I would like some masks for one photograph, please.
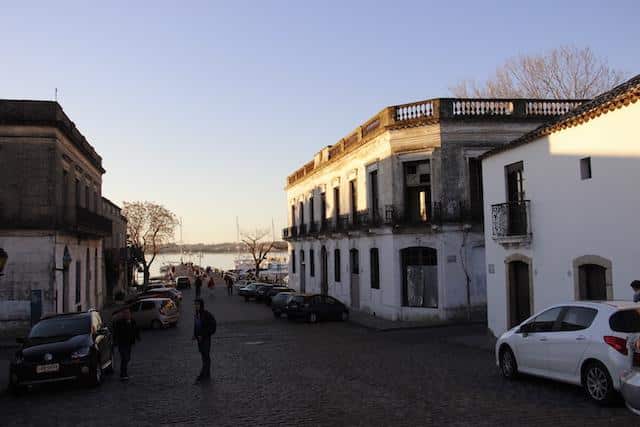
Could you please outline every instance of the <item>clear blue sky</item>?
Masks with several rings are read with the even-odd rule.
[[[588,46],[631,75],[640,73],[640,1],[433,2],[421,1],[314,1],[255,1],[212,2],[101,2],[6,2],[0,12],[0,98],[51,99],[57,86],[61,105],[102,156],[105,170],[103,194],[119,204],[124,200],[150,200],[162,203],[183,218],[185,242],[215,242],[235,240],[235,216],[239,216],[241,228],[270,227],[273,217],[278,234],[286,222],[284,177],[310,159],[322,147],[335,142],[384,106],[450,94],[448,88],[463,78],[486,79],[504,59],[520,54],[536,53],[565,44]]]

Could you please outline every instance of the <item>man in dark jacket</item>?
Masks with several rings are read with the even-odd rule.
[[[120,367],[120,378],[125,381],[129,379],[128,375],[127,366],[130,360],[132,347],[135,343],[135,342],[140,340],[140,334],[135,321],[131,315],[130,307],[126,307],[116,314],[117,316],[113,323],[113,333],[114,343],[118,348],[121,362]]]
[[[204,301],[198,298],[194,302],[194,307],[195,311],[194,316],[194,326],[193,339],[198,341],[198,349],[200,353],[202,361],[202,369],[195,382],[206,381],[211,378],[211,359],[210,355],[211,337],[216,331],[216,319],[211,313],[205,310]]]
[[[197,275],[196,276],[195,282],[196,294],[196,298],[198,298],[201,296],[201,292],[202,284],[203,284],[201,276],[199,274]]]

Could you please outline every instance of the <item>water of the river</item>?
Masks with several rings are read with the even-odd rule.
[[[199,254],[183,255],[183,261],[200,265],[204,267],[209,266],[216,268],[227,270],[235,268],[234,261],[238,256],[236,253],[203,253],[201,258]],[[181,257],[179,253],[167,253],[158,255],[151,266],[150,275],[155,276],[160,275],[159,271],[162,266],[169,263],[176,264],[180,263]],[[269,255],[287,260],[287,252],[274,252]],[[250,254],[241,254],[241,257],[250,257]]]

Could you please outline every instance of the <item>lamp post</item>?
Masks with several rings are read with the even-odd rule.
[[[6,251],[2,248],[0,248],[0,276],[4,275],[3,274],[3,271],[7,262],[8,258],[8,255]]]

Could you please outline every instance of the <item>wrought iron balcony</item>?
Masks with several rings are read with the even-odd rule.
[[[493,239],[501,243],[509,244],[510,243],[526,243],[530,241],[532,237],[532,233],[530,219],[530,200],[523,200],[492,205],[492,229]]]
[[[96,213],[80,207],[76,207],[76,226],[79,233],[95,236],[110,236],[112,233],[112,222],[111,220]]]
[[[301,236],[305,236],[307,233],[307,225],[305,224],[300,224],[298,227],[298,235]]]
[[[451,224],[482,224],[482,207],[478,205],[472,207],[469,203],[457,201],[450,201],[445,204],[440,202],[434,202],[426,208],[425,212],[408,212],[406,208],[402,213],[395,205],[385,205],[384,224],[395,226],[417,226]]]

